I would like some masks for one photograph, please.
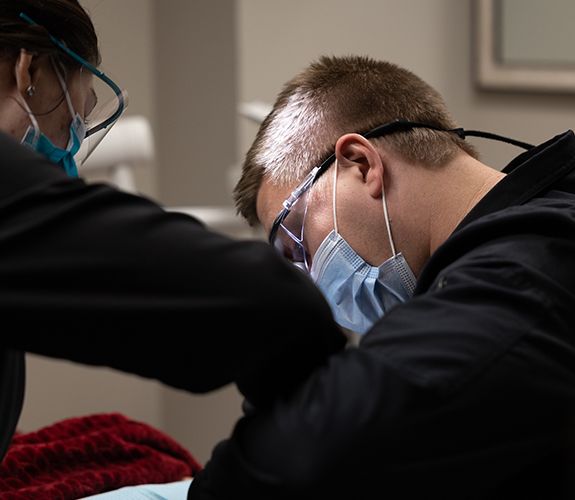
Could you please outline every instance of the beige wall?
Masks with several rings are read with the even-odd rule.
[[[235,0],[163,0],[154,2],[155,63],[158,154],[159,173],[158,178],[159,196],[163,202],[172,205],[215,205],[230,204],[226,181],[227,170],[236,161],[236,138],[235,105],[236,101],[235,14]]]
[[[472,80],[472,0],[466,0],[335,0],[292,0],[288,2],[277,0],[240,0],[238,4],[239,40],[239,97],[244,100],[257,99],[272,100],[285,81],[319,55],[365,54],[397,63],[413,71],[434,86],[442,93],[459,124],[470,129],[485,129],[496,133],[507,134],[526,141],[538,142],[575,125],[575,95],[545,95],[477,91]],[[487,162],[499,168],[520,150],[484,140],[474,140]],[[240,154],[244,153],[255,132],[255,127],[240,120]]]
[[[33,355],[27,355],[27,377],[24,407],[18,426],[21,431],[31,431],[68,417],[82,416],[96,413],[119,412],[131,418],[143,421],[155,426],[162,427],[162,388],[159,383],[105,368],[89,367],[64,361],[49,359]]]
[[[461,126],[505,134],[536,143],[575,124],[575,96],[477,91],[472,81],[471,0],[222,0],[83,0],[93,15],[101,38],[105,65],[130,91],[129,113],[141,113],[151,119],[158,143],[157,169],[139,173],[140,190],[173,205],[229,205],[227,172],[231,164],[241,160],[257,128],[235,114],[236,100],[273,100],[283,83],[318,55],[359,53],[396,62],[414,71],[441,91]],[[28,391],[22,425],[26,429],[72,415],[115,409],[163,428],[183,443],[202,461],[206,460],[214,443],[228,434],[238,414],[241,400],[233,386],[206,396],[190,396],[129,375],[30,357]],[[485,161],[499,168],[518,151],[512,147],[477,139]]]
[[[92,18],[99,39],[103,68],[121,87],[128,90],[129,100],[125,115],[141,115],[150,120],[153,131],[157,134],[156,105],[156,66],[155,53],[154,10],[157,0],[80,0]],[[156,164],[139,166],[134,170],[138,189],[141,193],[155,197],[157,192]],[[90,180],[108,180],[104,175],[88,175]]]

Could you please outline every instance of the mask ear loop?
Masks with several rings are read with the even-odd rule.
[[[397,255],[396,252],[392,236],[387,207],[385,195],[384,183],[383,176],[383,172],[381,177],[382,183],[382,202],[384,214],[385,221],[389,239],[391,249],[393,256]]]
[[[70,114],[73,120],[75,117],[76,113],[73,106],[65,81],[56,63],[52,57],[51,62],[61,87],[65,95],[65,97]]]
[[[25,134],[23,140],[27,138],[30,132],[30,127],[33,131],[33,137],[29,142],[30,146],[35,147],[39,139],[40,135],[40,130],[38,122],[30,107],[27,102],[25,98],[21,102],[22,105],[27,114],[31,124]]]
[[[336,209],[336,191],[337,181],[338,161],[336,157],[334,168],[334,171],[332,191],[332,208],[334,224],[334,230],[336,234],[339,234],[337,222]]]
[[[80,116],[75,110],[64,78],[61,72],[65,73],[65,69],[60,62],[60,70],[56,61],[52,57],[51,61],[61,87],[64,93],[69,112],[71,116],[70,135],[67,147],[69,150],[74,144],[74,135],[71,130],[74,129],[75,135],[79,143],[77,147],[79,148],[85,137],[86,129],[84,120],[82,120]]]

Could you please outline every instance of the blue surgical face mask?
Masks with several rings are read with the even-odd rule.
[[[372,266],[354,251],[338,231],[335,205],[337,173],[337,161],[334,167],[333,202],[334,228],[321,244],[314,256],[310,272],[312,277],[327,299],[337,322],[343,327],[359,334],[365,334],[372,325],[394,306],[407,300],[413,295],[416,279],[406,260],[401,253],[396,253],[391,233],[384,192],[381,193],[385,220],[393,256],[379,266]]]
[[[69,129],[69,140],[65,149],[55,146],[52,142],[40,129],[36,118],[30,109],[26,101],[23,99],[23,104],[27,112],[31,122],[21,142],[44,156],[54,163],[61,166],[68,176],[73,177],[78,177],[78,171],[74,156],[78,152],[85,137],[85,126],[83,121],[79,114],[75,112],[67,88],[59,70],[54,66],[55,71],[65,95],[67,103],[72,119]]]

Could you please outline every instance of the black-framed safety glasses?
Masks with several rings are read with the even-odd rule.
[[[331,153],[320,165],[313,168],[305,178],[282,204],[282,208],[273,222],[268,239],[269,243],[282,255],[304,270],[309,270],[309,258],[304,243],[305,224],[307,213],[308,199],[311,188],[324,173],[328,170],[335,160],[335,153]],[[466,130],[462,128],[447,129],[430,124],[398,119],[398,120],[386,123],[360,134],[367,139],[382,137],[393,133],[411,130],[417,128],[429,129],[456,134],[461,139],[472,136],[486,138],[508,143],[529,150],[533,145],[493,133],[475,130]]]

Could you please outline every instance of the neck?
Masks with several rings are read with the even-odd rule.
[[[498,182],[504,178],[504,174],[482,163],[467,155],[462,155],[451,162],[445,168],[443,174],[446,188],[442,189],[438,186],[438,192],[437,209],[430,223],[429,251],[430,255],[449,237],[464,218],[475,206]]]
[[[19,140],[22,138],[30,122],[25,112],[17,102],[12,97],[7,97],[0,99],[0,132],[3,132]]]
[[[410,187],[410,196],[403,196],[398,202],[403,230],[401,235],[396,235],[396,244],[398,251],[402,251],[417,276],[429,258],[446,239],[450,236],[457,226],[472,209],[505,175],[462,152],[447,164],[439,167],[429,167],[418,165],[410,165],[404,171],[406,177],[403,184]]]

